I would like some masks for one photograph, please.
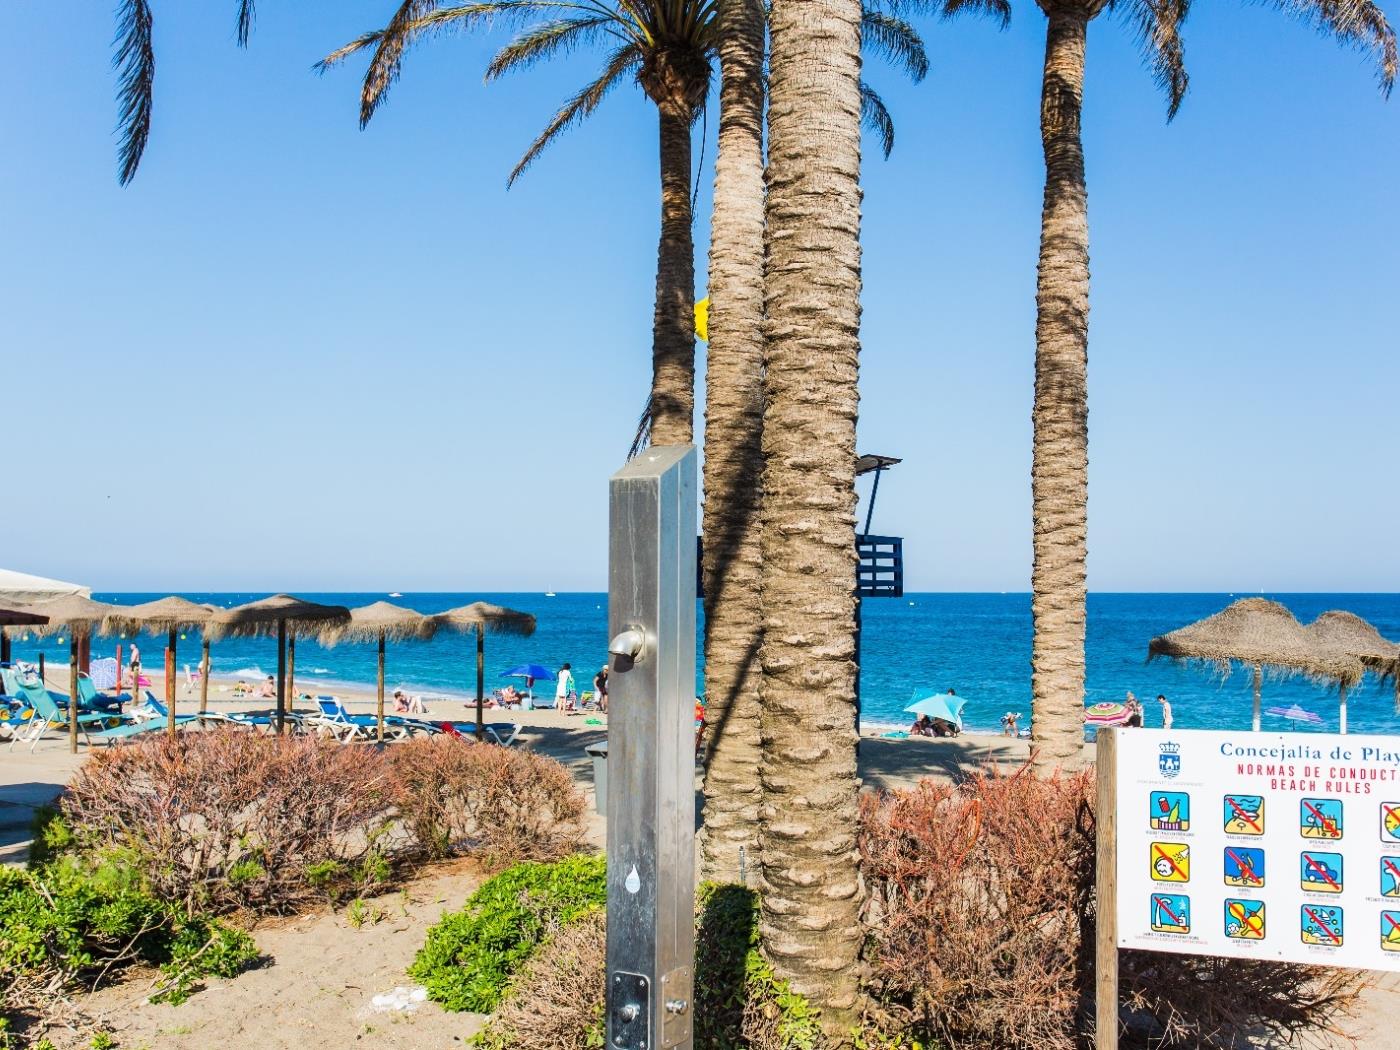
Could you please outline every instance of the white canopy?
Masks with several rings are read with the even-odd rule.
[[[70,595],[91,596],[91,588],[79,585],[0,568],[0,607],[32,604]]]

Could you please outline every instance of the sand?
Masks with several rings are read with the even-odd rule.
[[[204,1050],[225,1045],[256,1050],[302,1047],[358,1047],[415,1050],[460,1046],[484,1021],[475,1015],[447,1014],[429,1002],[410,1012],[373,1012],[371,998],[411,985],[404,972],[430,926],[443,911],[459,907],[481,880],[471,865],[460,862],[431,868],[406,886],[406,896],[395,892],[371,903],[385,915],[381,921],[354,928],[343,911],[305,916],[291,923],[265,924],[253,933],[269,964],[230,981],[216,981],[179,1008],[142,1003],[149,978],[127,980],[86,1000],[88,1013],[106,1014],[123,1050]],[[954,739],[885,739],[872,732],[861,739],[860,772],[868,788],[900,788],[926,776],[956,779],[987,764],[1010,770],[1024,763],[1030,753],[1028,741],[970,734]],[[22,745],[0,757],[0,863],[22,861],[32,807],[55,797],[87,752],[69,754],[67,738],[51,731],[32,754]],[[520,745],[554,757],[569,767],[589,803],[588,840],[601,849],[605,840],[605,819],[594,814],[591,763],[582,748],[606,737],[606,715],[568,715],[553,710],[486,711],[488,723],[520,722]],[[1396,1044],[1385,1031],[1400,1009],[1400,975],[1375,974],[1357,1013],[1320,1046],[1384,1050]],[[251,710],[271,706],[267,699],[234,700],[230,681],[211,681],[209,708],[213,711]],[[466,721],[475,715],[461,700],[430,700],[429,719]],[[336,687],[335,693],[354,712],[372,712],[376,703],[372,689]],[[188,693],[181,681],[176,703],[180,714],[198,711],[198,689]],[[66,689],[64,668],[49,667],[49,688]],[[88,1042],[55,1040],[60,1050],[75,1050]],[[163,697],[163,684],[157,675],[152,691]]]

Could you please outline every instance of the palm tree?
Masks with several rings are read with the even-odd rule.
[[[480,28],[504,24],[522,31],[494,57],[485,74],[488,81],[587,46],[606,48],[601,73],[563,105],[508,176],[512,184],[561,133],[590,116],[613,89],[631,77],[658,108],[661,185],[661,217],[653,327],[653,378],[648,413],[651,440],[657,444],[682,444],[692,441],[694,405],[694,278],[691,192],[691,129],[706,100],[719,39],[716,0],[498,0],[441,6],[441,0],[404,0],[385,28],[367,33],[331,54],[318,65],[323,70],[360,51],[373,50],[361,93],[361,127],[368,123],[399,75],[404,50],[425,35],[450,28]],[[879,48],[920,77],[928,63],[917,35],[902,19],[876,11],[871,16]],[[890,146],[894,140],[889,115],[878,96],[869,91],[865,114]]]
[[[701,859],[703,880],[736,882],[740,880],[740,849],[756,872],[762,859],[756,848],[761,790],[755,771],[760,765],[758,652],[761,636],[758,508],[763,464],[761,443],[764,264],[764,175],[763,132],[766,20],[763,0],[717,0],[721,85],[708,288],[711,303],[707,352],[703,530],[705,692],[712,736],[705,768]]]
[[[139,167],[149,137],[153,108],[155,57],[153,41],[153,14],[149,0],[120,0],[117,15],[116,53],[112,63],[118,70],[119,123],[119,181],[124,186],[133,179]],[[239,47],[246,47],[255,17],[255,0],[238,0],[236,34]]]
[[[773,0],[770,18],[771,45],[766,242],[763,450],[765,462],[761,533],[762,692],[761,943],[777,972],[821,1009],[822,1026],[839,1042],[847,1039],[857,1006],[861,895],[855,844],[858,783],[854,726],[855,445],[860,308],[861,0]]]
[[[1040,122],[1046,169],[1038,277],[1032,474],[1034,541],[1032,600],[1034,635],[1032,655],[1033,748],[1038,769],[1045,771],[1082,762],[1083,736],[1087,466],[1087,364],[1089,277],[1087,200],[1081,130],[1081,112],[1087,23],[1105,8],[1104,0],[1039,0],[1048,20]],[[1175,114],[1188,87],[1180,32],[1190,0],[1119,0],[1115,8],[1139,36],[1155,80],[1168,93],[1168,119]],[[1284,0],[1279,6],[1314,23],[1318,29],[1377,54],[1382,89],[1388,94],[1396,74],[1396,42],[1382,11],[1370,0]]]
[[[719,147],[716,159],[708,295],[711,306],[707,356],[704,511],[705,687],[712,732],[705,777],[701,851],[703,878],[732,881],[739,876],[741,848],[751,869],[760,866],[757,828],[761,789],[753,774],[759,763],[758,651],[761,637],[759,606],[760,563],[758,517],[762,469],[763,171],[762,126],[765,89],[765,14],[761,0],[717,0],[721,74]],[[868,3],[862,15],[862,49],[898,63],[917,81],[928,67],[916,35],[907,23]],[[862,115],[866,126],[878,130],[886,157],[893,143],[893,129],[880,98],[862,84]],[[948,16],[970,6],[1007,19],[1006,0],[982,0],[974,4],[942,0]]]

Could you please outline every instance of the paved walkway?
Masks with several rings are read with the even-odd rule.
[[[0,744],[0,863],[17,864],[25,861],[35,810],[55,800],[75,769],[86,756],[84,752],[74,755],[69,752],[67,739],[42,740],[32,755],[23,743],[10,750],[8,742]]]

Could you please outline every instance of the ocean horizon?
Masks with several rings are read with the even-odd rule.
[[[1022,727],[1030,723],[1030,593],[926,592],[863,603],[861,703],[864,726],[906,727],[912,719],[902,711],[916,691],[954,690],[968,699],[963,718],[969,731],[995,731],[1003,713],[1020,712]],[[1245,594],[1092,592],[1088,599],[1086,702],[1118,701],[1131,689],[1145,705],[1148,726],[1161,724],[1156,695],[1168,696],[1177,728],[1248,729],[1251,723],[1251,675],[1238,671],[1225,677],[1203,668],[1145,659],[1150,638],[1212,614]],[[479,599],[535,613],[539,627],[531,638],[487,635],[485,658],[488,690],[505,684],[502,672],[529,661],[555,668],[569,661],[582,691],[606,659],[606,592],[519,593],[407,592],[392,598],[384,592],[302,592],[306,599],[354,607],[385,599],[431,614]],[[475,695],[474,637],[444,631],[431,641],[390,645],[385,660],[388,687],[451,696]],[[297,640],[296,679],[300,691],[333,692],[336,686],[372,686],[375,679],[375,645],[352,643],[325,649],[309,638]],[[1400,593],[1277,593],[1261,595],[1282,602],[1304,623],[1331,609],[1346,609],[1372,622],[1386,638],[1400,639]],[[1266,714],[1264,729],[1335,732],[1338,726],[1337,692],[1302,678],[1265,674],[1263,707],[1299,706],[1322,718],[1316,726],[1296,725]],[[1393,688],[1370,676],[1348,695],[1350,733],[1400,734]],[[276,642],[268,639],[227,639],[210,647],[213,675],[254,679],[276,670]],[[12,640],[15,659],[35,660],[42,649],[56,664],[67,660],[67,647],[50,638],[41,643],[18,635]],[[179,592],[191,600],[226,607],[265,597],[268,592]],[[177,667],[199,662],[200,635],[192,630],[177,645]],[[94,599],[123,605],[135,604],[164,594],[95,592]],[[144,635],[138,638],[148,666],[159,661],[165,637]],[[129,639],[94,639],[93,657],[110,656]]]

